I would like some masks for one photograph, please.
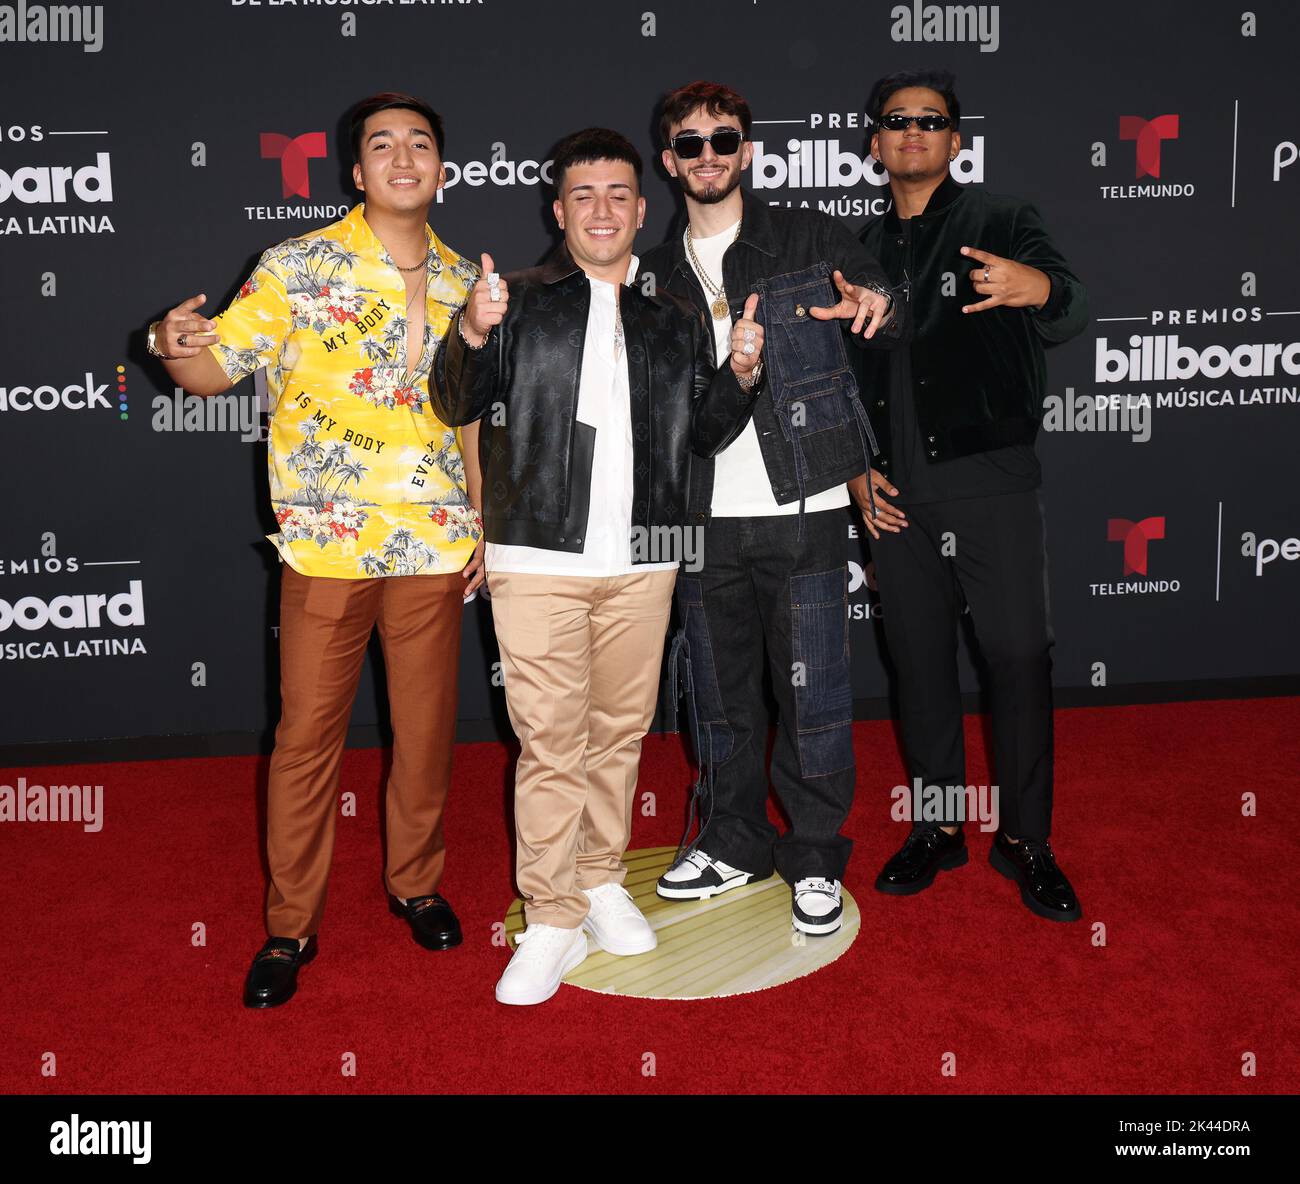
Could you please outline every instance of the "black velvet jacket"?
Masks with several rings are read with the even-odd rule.
[[[1082,332],[1089,320],[1086,292],[1048,236],[1037,209],[1021,200],[959,185],[949,177],[933,192],[924,212],[911,218],[911,251],[906,251],[895,209],[867,224],[858,237],[883,266],[891,284],[907,284],[909,303],[905,324],[913,378],[912,390],[927,461],[933,463],[1009,445],[1033,443],[1041,420],[1046,389],[1044,345],[1062,342]],[[1038,268],[1051,278],[1051,295],[1041,310],[1000,307],[964,314],[961,307],[982,300],[969,278],[978,261],[959,252],[962,246],[974,247]],[[852,351],[859,384],[885,462],[891,451],[889,399],[910,394],[891,390],[890,356],[869,351]],[[955,292],[945,296],[945,273],[955,274]]]
[[[444,422],[456,427],[479,419],[485,536],[491,542],[581,553],[590,505],[595,429],[575,419],[591,291],[587,277],[563,247],[542,266],[506,275],[510,299],[506,315],[480,350],[470,349],[461,338],[455,317],[436,352],[429,383],[432,407]],[[633,441],[633,516],[628,528],[685,525],[690,474],[693,415],[710,424],[744,423],[755,395],[741,391],[730,366],[715,370],[713,338],[699,311],[662,290],[647,296],[637,284],[621,286],[620,307],[626,346]]]

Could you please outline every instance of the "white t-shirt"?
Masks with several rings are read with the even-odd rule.
[[[773,494],[760,446],[756,427],[752,415],[741,434],[724,450],[716,456],[711,511],[717,517],[750,517],[798,514],[799,500],[779,505]],[[722,257],[734,239],[738,222],[709,238],[692,238],[695,252],[715,288],[722,288]],[[808,497],[805,503],[806,513],[848,506],[850,502],[847,485],[838,485]],[[710,314],[715,336],[717,366],[729,365],[732,318],[713,319]],[[708,285],[701,281],[706,296],[712,296]],[[739,295],[728,293],[729,299]]]
[[[581,553],[488,542],[484,551],[487,571],[603,577],[677,568],[677,562],[632,564],[631,539],[634,459],[628,369],[625,351],[616,352],[616,286],[588,276],[591,293],[575,421],[595,428],[588,519]],[[639,260],[633,255],[627,281],[635,277]]]

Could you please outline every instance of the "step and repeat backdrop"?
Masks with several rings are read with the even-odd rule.
[[[941,65],[956,71],[964,115],[956,181],[1031,198],[1089,290],[1094,321],[1082,336],[1050,352],[1047,419],[1037,447],[1044,462],[1057,687],[1069,698],[1242,691],[1300,671],[1300,499],[1296,491],[1300,374],[1300,95],[1293,83],[1298,20],[1290,3],[891,4],[867,0],[601,0],[207,0],[42,4],[0,3],[0,430],[3,434],[3,524],[0,528],[0,745],[126,737],[264,735],[277,719],[276,574],[266,482],[265,389],[254,377],[222,400],[187,399],[143,349],[146,324],[200,290],[219,311],[267,245],[336,220],[355,202],[342,121],[351,102],[381,88],[425,96],[446,118],[448,184],[430,219],[442,239],[471,258],[488,249],[503,271],[535,263],[553,244],[547,152],[564,133],[597,123],[622,130],[655,162],[655,103],[665,90],[697,77],[728,82],[752,101],[756,159],[746,182],[773,205],[822,208],[855,229],[885,210],[888,182],[868,155],[863,107],[874,77],[906,66]],[[846,515],[856,699],[880,706],[890,690],[869,550]],[[504,713],[489,607],[468,605],[461,674],[463,735],[486,734]],[[674,185],[652,164],[642,249],[662,240],[677,209]],[[384,714],[378,660],[369,664],[352,723],[373,726]],[[978,662],[963,649],[964,687],[978,687]]]

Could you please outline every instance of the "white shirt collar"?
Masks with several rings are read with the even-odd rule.
[[[623,282],[628,285],[633,281],[638,272],[639,266],[639,257],[634,253],[631,257],[627,276]],[[602,285],[606,288],[611,289],[615,286],[607,282],[588,275],[588,280],[593,286],[598,285]]]

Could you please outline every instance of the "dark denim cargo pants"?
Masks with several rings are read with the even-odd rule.
[[[847,624],[846,511],[829,510],[801,515],[712,519],[705,529],[702,570],[679,572],[677,596],[693,687],[693,739],[703,769],[702,831],[696,844],[709,855],[762,877],[776,869],[789,884],[812,875],[841,880],[853,844],[839,833],[852,804],[855,776],[851,729],[851,689]],[[771,763],[771,782],[791,827],[779,837],[767,814],[769,783],[766,756],[769,721],[764,676],[770,683],[777,712],[777,730]]]

